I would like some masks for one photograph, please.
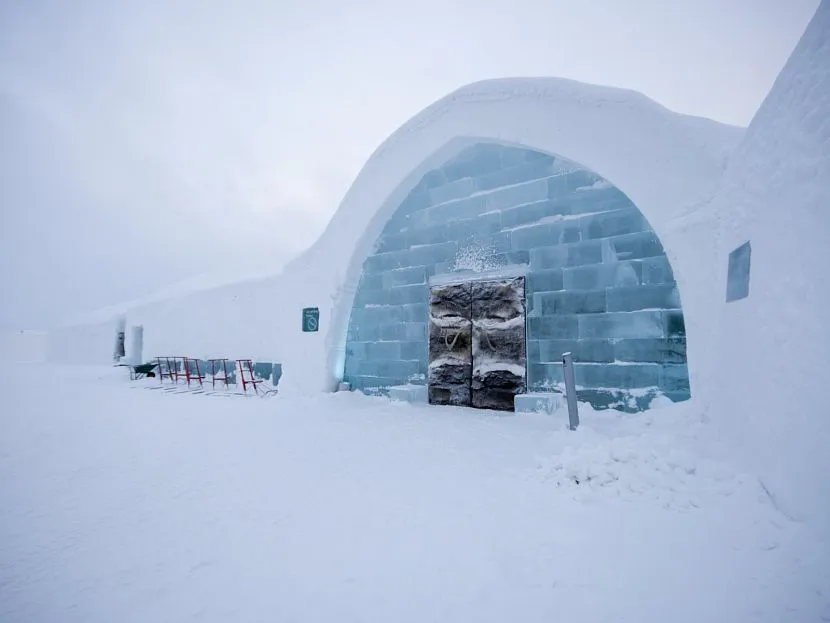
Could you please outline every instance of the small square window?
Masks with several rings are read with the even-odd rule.
[[[726,302],[736,301],[748,297],[749,290],[751,250],[750,242],[748,241],[731,252],[729,256],[727,281]]]

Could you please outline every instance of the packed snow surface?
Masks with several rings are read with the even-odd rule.
[[[817,621],[830,616],[828,548],[776,510],[756,479],[726,464],[695,416],[695,402],[665,406],[639,416],[597,413],[582,405],[582,428],[567,432],[565,416],[497,416],[490,412],[403,404],[351,394],[322,394],[309,398],[230,398],[149,391],[114,369],[31,365],[5,370],[0,385],[5,398],[0,414],[0,618],[3,622],[292,621],[454,621],[626,621],[647,622],[756,621]]]

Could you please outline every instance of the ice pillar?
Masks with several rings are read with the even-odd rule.
[[[130,347],[128,352],[131,362],[135,364],[140,364],[143,360],[142,356],[143,354],[143,325],[131,326],[131,334]]]

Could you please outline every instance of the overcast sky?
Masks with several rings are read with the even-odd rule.
[[[391,132],[432,101],[471,81],[503,76],[558,76],[641,91],[672,109],[744,126],[749,122],[818,5],[819,0],[425,0],[414,2],[343,0],[0,0],[0,328],[40,328],[72,314],[139,296],[192,275],[230,268],[242,274],[278,266],[315,240],[368,156]]]

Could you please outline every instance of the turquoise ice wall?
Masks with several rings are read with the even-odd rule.
[[[384,393],[389,386],[426,383],[428,279],[451,272],[477,272],[524,264],[527,276],[528,322],[528,386],[531,391],[556,390],[562,385],[561,354],[568,351],[574,354],[576,381],[582,398],[601,408],[609,406],[626,410],[645,409],[658,390],[676,401],[689,398],[684,321],[674,275],[661,243],[640,211],[623,193],[592,172],[564,160],[533,151],[479,143],[426,174],[393,214],[364,265],[348,327],[344,380],[366,393]]]

